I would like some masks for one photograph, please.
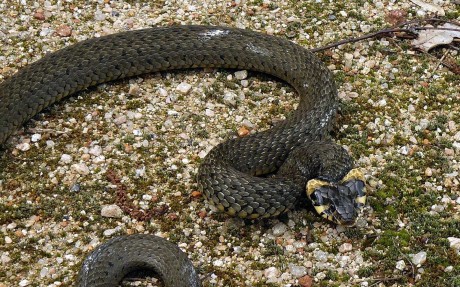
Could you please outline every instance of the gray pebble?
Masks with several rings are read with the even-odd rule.
[[[191,90],[192,86],[190,84],[183,82],[179,84],[176,88],[176,90],[183,94],[184,95],[185,95]]]
[[[316,259],[317,260],[321,262],[326,262],[327,260],[328,254],[325,252],[321,250],[316,250],[312,252],[314,253],[313,254]]]
[[[289,264],[289,268],[290,272],[294,277],[298,278],[304,276],[306,273],[307,275],[307,268],[303,266],[293,265],[295,264]]]
[[[80,191],[81,187],[79,183],[76,183],[72,185],[70,189],[71,192],[76,192]]]
[[[283,235],[286,231],[287,230],[287,226],[284,223],[280,222],[273,226],[273,235],[275,236],[279,236]]]
[[[223,98],[223,102],[227,105],[231,106],[235,106],[236,104],[236,100],[237,96],[236,94],[231,92],[226,92]]]
[[[235,75],[236,79],[241,80],[242,80],[246,79],[248,74],[247,70],[241,70],[243,71],[239,71],[235,72]]]
[[[421,264],[425,263],[427,254],[425,251],[422,251],[418,253],[414,255],[413,255],[412,259],[412,263],[417,266],[421,265]]]
[[[105,217],[114,218],[121,218],[123,214],[123,212],[121,208],[117,205],[114,204],[110,205],[106,205],[102,207],[101,212],[101,216]]]

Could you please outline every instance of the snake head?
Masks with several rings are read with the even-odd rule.
[[[352,169],[339,183],[333,183],[317,179],[310,180],[307,184],[307,194],[312,202],[315,209],[322,217],[339,225],[353,226],[366,201],[366,190],[364,176],[358,169]]]

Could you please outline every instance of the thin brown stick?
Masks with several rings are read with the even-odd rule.
[[[387,277],[373,278],[361,279],[353,280],[353,283],[358,283],[370,281],[375,281],[368,287],[375,286],[381,282],[394,281],[399,280],[405,277],[406,276],[397,276],[393,277]]]
[[[411,266],[412,272],[412,277],[414,280],[416,275],[415,271],[415,267],[410,258],[400,250],[396,244],[394,237],[392,240],[394,246],[401,255],[402,256],[408,261]]]
[[[388,29],[384,29],[355,38],[351,38],[339,41],[322,47],[311,49],[310,51],[315,53],[339,46],[344,44],[357,42],[363,40],[376,37],[377,36],[384,34],[393,33],[398,32],[413,33],[413,31],[409,29],[395,28],[386,28]]]
[[[451,44],[449,44],[448,47],[457,51],[460,51],[460,48],[457,47]]]
[[[453,31],[460,32],[460,29],[450,28],[434,27],[413,27],[414,30],[436,30]]]
[[[446,58],[446,57],[450,52],[450,50],[446,50],[446,51],[438,62],[436,66],[433,71],[433,75],[431,76],[434,76],[434,74],[439,68],[443,63],[445,58]]]
[[[452,73],[456,74],[460,74],[460,66],[445,59],[447,57],[443,57],[441,64],[448,68]],[[432,58],[435,59],[439,59],[439,58],[429,53],[422,50],[421,49],[422,54]],[[459,49],[453,46],[449,48],[454,48]]]
[[[46,128],[30,128],[26,131],[28,132],[37,133],[43,133],[60,134],[65,134],[69,132],[65,131],[62,131]]]
[[[379,281],[377,282],[387,281],[398,280],[403,278],[406,276],[397,276],[393,277],[381,277],[375,278],[357,279],[352,281],[355,283],[359,283],[367,281]]]
[[[416,24],[420,25],[421,23],[434,22],[450,23],[451,24],[460,26],[460,22],[435,18],[427,18],[423,19],[420,19],[408,21],[399,24],[389,28],[385,28],[378,31],[363,35],[359,37],[346,39],[320,47],[309,50],[315,53],[339,46],[344,44],[353,43],[367,39],[376,37],[380,35],[400,32],[416,36],[415,31],[426,30],[438,30],[455,31],[460,32],[460,29],[450,28],[426,27],[411,27],[411,25]],[[401,27],[409,26],[409,28],[401,28]]]

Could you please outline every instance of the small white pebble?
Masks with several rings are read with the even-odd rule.
[[[453,270],[453,266],[448,266],[443,270],[447,273],[454,271]]]
[[[101,212],[101,216],[105,217],[114,218],[120,218],[123,216],[123,212],[121,208],[117,205],[113,204],[109,205],[106,205],[102,207]]]
[[[236,101],[237,95],[235,93],[231,92],[228,92],[224,94],[223,98],[223,102],[227,105],[234,106],[236,105]]]
[[[6,244],[11,244],[12,243],[12,239],[8,236],[5,236],[4,240]]]
[[[47,267],[43,267],[40,272],[40,277],[43,278],[47,276],[49,272],[49,268]]]
[[[344,54],[345,62],[344,64],[345,68],[350,69],[352,66],[353,54],[346,53]]]
[[[235,75],[236,79],[241,80],[242,80],[246,79],[248,74],[247,70],[241,70],[243,71],[239,71],[235,72]]]
[[[104,231],[103,234],[105,237],[109,237],[116,233],[118,231],[115,229],[108,229]]]
[[[0,261],[2,264],[6,264],[10,262],[11,260],[12,259],[8,256],[7,252],[3,252],[5,253],[2,253],[0,257]]]
[[[127,119],[128,118],[124,115],[122,115],[114,119],[114,123],[117,125],[122,125],[120,124],[126,123]]]
[[[326,262],[327,260],[327,255],[329,255],[325,252],[321,250],[316,250],[312,252],[314,253],[313,254],[316,259],[321,262]]]
[[[167,119],[166,119],[163,124],[163,127],[168,130],[169,129],[171,129],[174,125],[172,121],[173,120]]]
[[[307,269],[306,267],[293,264],[289,264],[289,270],[292,275],[297,278],[304,276],[306,273],[307,275]]]
[[[431,168],[427,167],[425,171],[425,175],[429,177],[431,177],[432,176],[432,172]]]
[[[216,260],[213,262],[214,267],[215,266],[218,267],[222,267],[224,264],[224,262],[220,259]]]
[[[166,98],[165,102],[169,104],[170,103],[176,102],[178,99],[179,98],[177,94],[173,93],[171,94],[169,94]]]
[[[424,262],[425,264],[427,253],[424,251],[422,251],[418,253],[414,255],[413,255],[412,259],[412,263],[417,266],[422,265]]]
[[[31,141],[34,142],[36,142],[40,140],[42,136],[40,135],[42,134],[33,134],[31,137]]]
[[[210,109],[206,109],[205,111],[205,115],[209,117],[213,117],[215,115],[214,111]]]
[[[183,82],[179,84],[176,88],[176,90],[183,94],[184,95],[185,95],[191,90],[192,86],[190,84]]]
[[[164,89],[163,88],[159,88],[158,91],[161,97],[166,97],[168,96],[168,92]]]
[[[273,235],[275,236],[279,236],[283,235],[286,231],[287,230],[287,226],[284,223],[280,222],[276,224],[275,224],[272,229],[273,229]]]
[[[385,99],[381,99],[378,103],[378,106],[383,107],[384,107],[388,104],[387,103]]]
[[[456,133],[453,138],[454,138],[455,141],[460,141],[460,131]]]
[[[71,261],[75,261],[76,257],[72,254],[68,254],[64,255],[64,258],[67,260]]]
[[[409,153],[409,148],[407,146],[403,146],[399,149],[399,153],[403,155],[408,155]]]
[[[83,175],[87,175],[91,172],[90,171],[87,165],[83,163],[78,163],[73,165],[72,164],[72,169],[75,171],[79,174]]]
[[[113,115],[113,113],[111,112],[106,113],[104,115],[104,119],[108,120],[111,119],[112,119]]]
[[[444,211],[445,207],[442,205],[433,205],[432,204],[431,209],[436,212],[440,212]]]
[[[460,238],[453,237],[449,237],[447,238],[450,244],[450,247],[454,249],[460,250]]]
[[[96,21],[101,21],[105,20],[105,14],[104,14],[99,10],[98,9],[95,13],[94,17]]]
[[[264,276],[269,279],[271,278],[275,278],[279,277],[280,273],[280,271],[275,267],[270,267],[264,270]]]
[[[67,164],[71,162],[72,160],[72,156],[71,156],[67,154],[62,154],[60,160],[60,162]]]
[[[326,274],[324,272],[320,272],[316,274],[315,277],[316,279],[321,280],[325,279],[326,278]]]
[[[96,145],[92,147],[88,150],[89,154],[96,156],[98,156],[102,154],[102,150],[101,146],[97,145]]]
[[[18,225],[14,222],[13,222],[9,224],[8,224],[6,228],[12,230],[10,229],[15,229],[17,226]]]
[[[202,160],[207,154],[207,152],[203,150],[199,152],[198,155]]]
[[[28,151],[30,148],[30,144],[28,143],[21,143],[19,144],[15,147],[19,150],[25,152],[23,151]]]
[[[99,155],[101,156],[98,156],[93,159],[93,163],[96,164],[100,164],[104,162],[105,162],[105,157],[103,155]]]
[[[24,286],[28,286],[30,283],[27,279],[23,279],[25,280],[22,280],[19,282],[19,286],[22,286],[20,287]]]
[[[140,90],[139,85],[135,84],[131,84],[129,89],[128,94],[134,96],[138,96],[140,94]]]
[[[396,262],[396,266],[395,268],[401,271],[403,271],[405,269],[406,265],[405,261],[404,260],[400,260]]]
[[[145,166],[142,167],[135,170],[135,176],[138,177],[144,177],[146,173],[146,169]]]
[[[339,252],[341,253],[343,253],[347,252],[352,251],[352,244],[348,243],[346,243],[342,244],[339,248]]]

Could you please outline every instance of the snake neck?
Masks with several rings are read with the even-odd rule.
[[[338,182],[353,168],[353,160],[345,149],[341,146],[336,144],[331,141],[311,141],[303,144],[297,147],[291,152],[286,160],[277,173],[275,177],[288,178],[300,185],[305,186],[308,180],[317,178],[329,182]]]

